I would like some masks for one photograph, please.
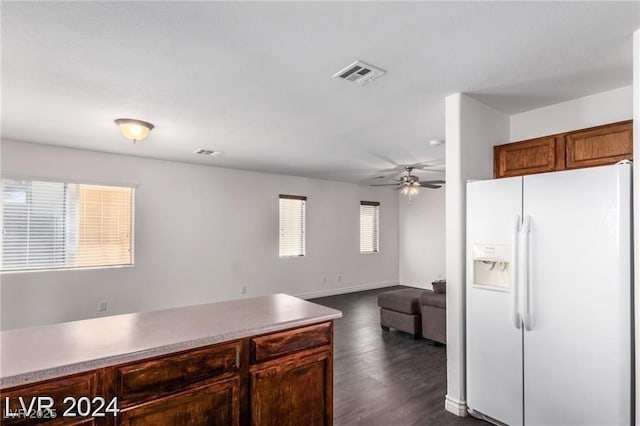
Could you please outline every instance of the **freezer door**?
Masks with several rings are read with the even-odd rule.
[[[631,268],[630,264],[631,232],[630,223],[631,165],[614,165],[573,171],[526,176],[524,180],[524,215],[531,217],[529,297],[531,314],[526,320],[531,330],[524,332],[524,376],[525,422],[526,426],[543,425],[631,425]]]
[[[513,247],[516,219],[521,216],[522,191],[522,177],[467,183],[467,265],[466,269],[467,403],[469,408],[510,425],[521,425],[523,420],[522,393],[522,331],[516,327],[514,316],[513,279],[503,274],[514,270]],[[508,261],[493,263],[497,258]]]

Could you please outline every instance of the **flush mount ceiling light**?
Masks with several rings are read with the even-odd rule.
[[[154,128],[153,124],[140,120],[124,118],[116,119],[115,122],[118,126],[122,134],[127,138],[131,140],[135,143],[147,137],[150,131]]]

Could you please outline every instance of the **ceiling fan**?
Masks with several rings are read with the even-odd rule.
[[[420,181],[418,177],[412,174],[414,167],[412,166],[405,166],[403,174],[397,179],[392,179],[398,182],[397,183],[385,184],[373,184],[370,186],[397,186],[396,190],[400,190],[403,194],[414,195],[417,193],[417,188],[421,187],[435,189],[441,188],[442,184],[445,184],[445,181],[441,180]]]

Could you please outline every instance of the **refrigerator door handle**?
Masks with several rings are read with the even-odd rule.
[[[517,330],[520,329],[522,324],[522,320],[519,308],[519,295],[520,291],[519,284],[520,279],[519,274],[519,255],[520,257],[519,243],[520,231],[522,222],[521,218],[518,214],[515,218],[512,239],[513,254],[512,263],[512,271],[511,275],[512,285],[512,319]]]
[[[533,324],[532,311],[532,296],[531,285],[532,279],[531,256],[531,220],[530,216],[526,216],[523,224],[522,233],[523,239],[524,241],[522,245],[523,253],[522,257],[524,261],[523,270],[524,268],[523,275],[525,284],[524,287],[524,304],[523,308],[524,314],[523,316],[524,328],[528,331],[532,330]]]

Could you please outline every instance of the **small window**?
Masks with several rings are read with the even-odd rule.
[[[297,257],[305,255],[305,211],[306,197],[302,196],[280,195],[279,198],[279,257]]]
[[[133,264],[133,204],[134,188],[116,187],[29,180],[2,179],[3,206],[2,217],[2,248],[1,271],[28,271],[44,269],[58,269],[128,265]]]
[[[373,253],[379,251],[379,202],[361,201],[360,206],[360,249],[361,253]]]

